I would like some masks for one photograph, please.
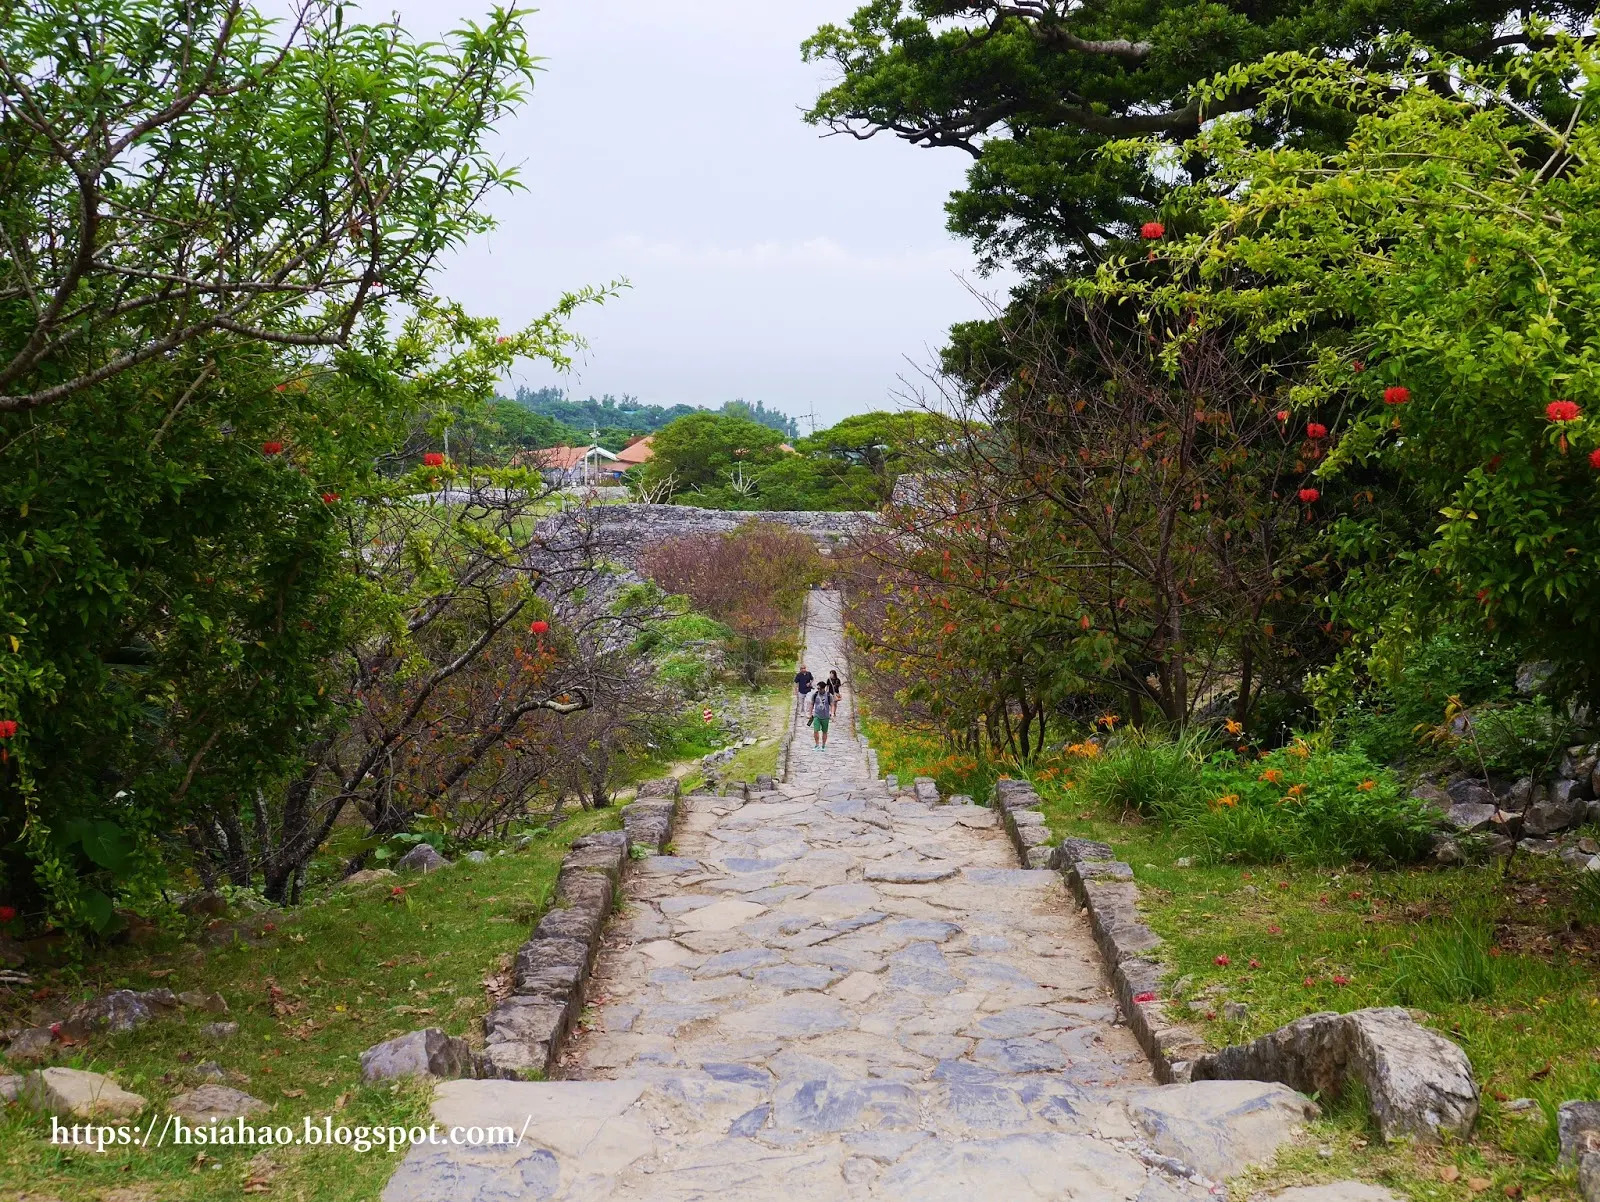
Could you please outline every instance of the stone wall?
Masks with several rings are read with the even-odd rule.
[[[872,512],[848,511],[732,511],[663,504],[629,503],[572,510],[547,520],[546,526],[583,522],[592,528],[603,543],[616,548],[625,559],[628,553],[675,537],[708,533],[726,534],[748,521],[759,520],[788,526],[811,537],[825,548],[834,547],[866,529],[877,517]]]

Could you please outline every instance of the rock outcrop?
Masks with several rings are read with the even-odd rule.
[[[1479,1113],[1479,1094],[1465,1053],[1454,1043],[1417,1023],[1401,1008],[1373,1008],[1342,1014],[1323,1012],[1301,1018],[1246,1045],[1233,1046],[1196,1058],[1191,1070],[1194,1080],[1252,1079],[1281,1082],[1303,1092],[1336,1098],[1351,1078],[1363,1085],[1379,1134],[1387,1141],[1402,1135],[1437,1141],[1443,1134],[1464,1139],[1471,1131]]]

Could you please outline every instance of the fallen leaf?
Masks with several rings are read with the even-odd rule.
[[[290,1089],[286,1088],[281,1091],[284,1096],[290,1098],[299,1098],[305,1096],[305,1089]]]
[[[1491,1188],[1492,1182],[1484,1178],[1470,1178],[1467,1183],[1468,1189],[1475,1193],[1481,1193],[1486,1191]]]
[[[1448,1183],[1456,1181],[1460,1175],[1460,1169],[1452,1165],[1442,1166],[1438,1171],[1438,1175],[1441,1181]]]
[[[1548,1075],[1552,1070],[1552,1065],[1548,1062],[1540,1068],[1529,1074],[1531,1080],[1538,1080]]]

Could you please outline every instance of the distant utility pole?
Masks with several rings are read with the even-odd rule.
[[[815,436],[817,429],[817,421],[815,413],[814,402],[809,402],[809,411],[808,418],[811,436]]]

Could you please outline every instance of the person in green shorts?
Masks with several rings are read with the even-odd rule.
[[[811,724],[814,738],[814,749],[820,752],[826,750],[830,720],[834,712],[835,704],[832,692],[827,688],[818,688],[812,695],[810,705]]]

